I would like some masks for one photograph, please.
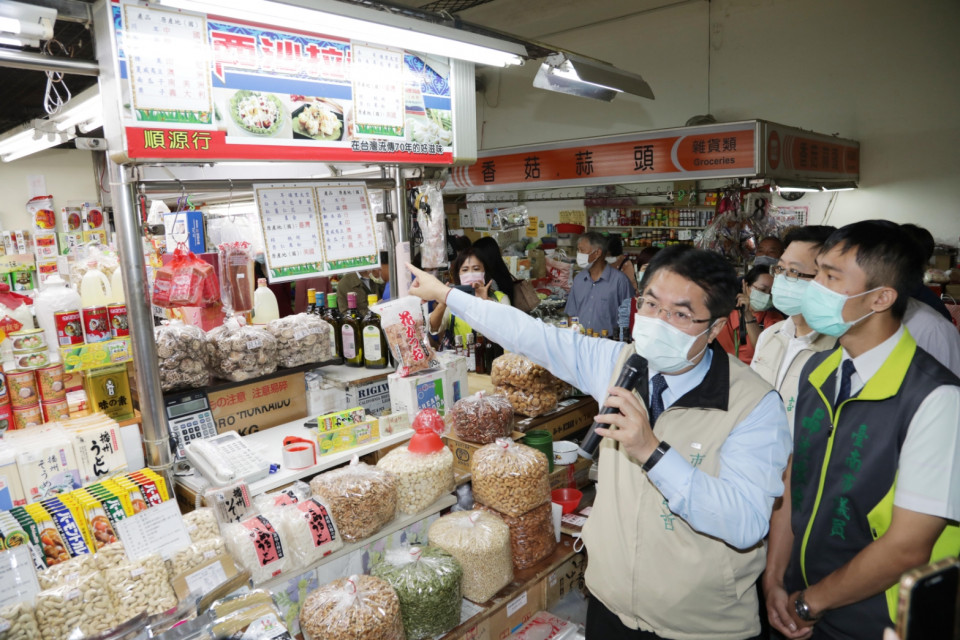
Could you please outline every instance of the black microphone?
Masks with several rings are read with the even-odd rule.
[[[627,360],[619,376],[613,386],[627,389],[632,391],[641,376],[645,378],[647,371],[647,361],[638,354],[633,354]],[[596,432],[597,427],[609,427],[610,425],[594,421],[583,440],[578,450],[578,454],[588,459],[592,459],[602,439]],[[599,415],[603,415],[620,412],[615,407],[604,406]]]

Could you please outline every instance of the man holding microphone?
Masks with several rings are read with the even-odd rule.
[[[662,250],[651,262],[643,278],[631,345],[585,337],[577,332],[551,327],[517,310],[483,301],[445,286],[427,273],[411,268],[417,279],[409,292],[426,300],[444,301],[459,317],[509,350],[523,355],[617,411],[601,415],[600,473],[595,504],[582,534],[589,554],[586,582],[591,594],[587,623],[588,639],[748,640],[759,637],[760,627],[755,583],[766,562],[763,542],[774,500],[783,493],[782,475],[791,446],[784,408],[779,396],[749,368],[728,356],[714,342],[736,300],[736,277],[732,268],[716,253],[678,246]],[[643,357],[648,374],[632,389],[610,388],[633,353]]]

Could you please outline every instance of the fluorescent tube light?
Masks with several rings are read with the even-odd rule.
[[[12,147],[9,151],[0,151],[0,159],[4,162],[11,162],[24,157],[66,142],[75,137],[70,133],[64,132],[57,134],[49,134],[43,135],[38,139],[34,139],[31,135],[30,139]]]
[[[794,186],[787,187],[778,185],[778,191],[784,193],[792,193],[799,192],[803,193],[812,192],[820,192],[822,188],[818,187]]]
[[[625,92],[654,100],[654,94],[648,84],[637,74],[621,70],[607,63],[566,52],[549,55],[542,64],[534,79],[533,87],[582,97],[610,101],[620,93]]]
[[[301,30],[311,24],[324,33],[350,39],[474,62],[480,64],[500,67],[521,64],[527,53],[526,48],[516,43],[372,10],[346,6],[341,9],[362,17],[356,17],[264,0],[162,0],[163,6],[213,15],[243,19],[270,25]],[[341,10],[335,3],[315,3],[326,8]]]
[[[53,28],[58,12],[54,9],[41,7],[19,2],[4,1],[0,3],[0,44],[19,46],[27,45],[36,47],[40,45],[40,41],[46,41],[53,38]]]

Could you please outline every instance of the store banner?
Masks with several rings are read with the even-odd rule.
[[[127,157],[133,159],[172,160],[245,160],[451,164],[453,160],[454,120],[450,60],[347,40],[331,35],[179,10],[135,0],[114,0],[112,8],[119,68],[119,88]]]
[[[645,182],[751,176],[757,173],[756,150],[757,121],[654,131],[622,136],[538,145],[480,152],[478,162],[468,167],[455,167],[450,177],[453,189],[480,190],[530,189],[626,182]]]
[[[763,122],[762,134],[764,155],[764,176],[772,178],[785,178],[801,180],[845,180],[858,181],[860,168],[860,151],[858,142],[778,124]]]

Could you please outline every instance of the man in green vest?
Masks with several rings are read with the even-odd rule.
[[[795,421],[794,451],[784,495],[786,507],[773,516],[790,518],[790,526],[771,525],[765,584],[770,623],[788,638],[878,639],[895,618],[898,582],[903,571],[960,552],[960,530],[950,523],[960,519],[960,474],[956,473],[960,433],[960,380],[915,343],[902,321],[911,287],[920,276],[915,244],[905,241],[897,226],[885,221],[864,221],[845,226],[828,237],[817,259],[819,273],[802,298],[802,314],[812,330],[839,338],[840,348],[812,355],[801,373]]]

